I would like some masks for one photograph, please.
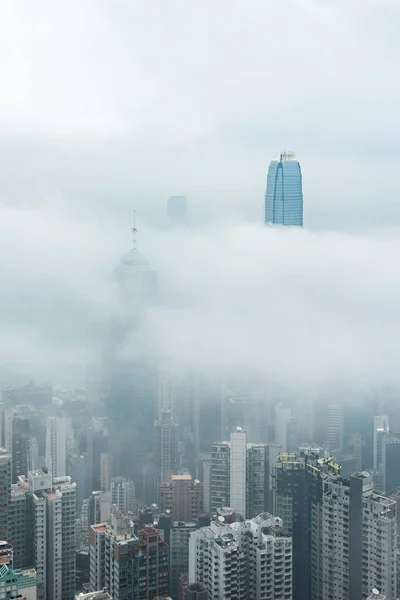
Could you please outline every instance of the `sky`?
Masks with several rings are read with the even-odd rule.
[[[85,335],[91,319],[104,318],[115,300],[109,276],[121,253],[129,248],[132,211],[136,210],[139,233],[138,244],[157,270],[167,306],[157,308],[146,326],[165,354],[196,365],[253,363],[280,381],[290,369],[294,386],[342,379],[354,381],[368,375],[372,383],[393,377],[399,357],[397,343],[400,324],[396,268],[400,254],[398,236],[400,217],[398,165],[400,128],[398,117],[400,91],[396,76],[400,55],[400,43],[397,33],[400,6],[397,0],[336,0],[228,0],[157,0],[91,0],[56,3],[50,0],[5,0],[1,7],[0,32],[0,253],[1,293],[0,310],[0,357],[5,371],[44,376],[57,365],[85,361]],[[270,158],[283,147],[295,151],[303,169],[304,231],[266,230],[261,226],[266,175]],[[193,227],[189,232],[168,232],[165,227],[165,200],[172,194],[187,195]]]

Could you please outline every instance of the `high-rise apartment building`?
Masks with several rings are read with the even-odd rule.
[[[73,434],[71,419],[66,417],[48,417],[46,424],[46,466],[55,478],[59,476],[64,476],[67,471],[67,441]]]
[[[146,527],[139,531],[139,536],[134,535],[133,523],[123,515],[117,513],[111,515],[110,523],[103,523],[91,526],[90,541],[90,586],[92,590],[99,589],[106,587],[114,600],[130,599],[143,600],[168,593],[169,575],[168,546],[161,537],[159,531],[153,527]]]
[[[139,581],[139,600],[146,600],[157,595],[161,596],[163,595],[167,596],[169,587],[169,550],[167,545],[161,536],[159,531],[154,527],[144,527],[139,533],[140,551],[141,555],[138,560],[140,576]]]
[[[382,466],[383,478],[383,485],[386,495],[390,495],[396,493],[400,488],[400,438],[393,436],[386,436],[383,441],[383,462]]]
[[[373,442],[373,469],[377,471],[382,469],[383,459],[384,459],[383,455],[384,443],[385,439],[388,437],[390,432],[389,427],[389,419],[387,415],[382,415],[380,416],[375,416],[374,419]]]
[[[171,524],[169,535],[169,556],[170,578],[170,593],[173,598],[178,598],[180,585],[180,579],[184,574],[188,574],[189,570],[189,541],[191,533],[197,530],[197,522],[190,522],[176,521]]]
[[[103,455],[108,453],[108,449],[109,435],[103,424],[99,419],[92,418],[92,426],[87,428],[81,437],[81,441],[79,451],[83,454],[84,460],[83,485],[84,491],[84,497],[88,497],[92,491],[101,489],[102,465],[102,459]]]
[[[112,474],[113,456],[107,453],[100,453],[100,491],[106,491],[110,490]]]
[[[328,447],[331,452],[339,453],[343,451],[343,415],[342,406],[338,404],[329,404],[327,408],[327,425],[328,429],[327,433],[328,437]]]
[[[275,442],[281,446],[282,452],[286,452],[287,448],[288,426],[291,420],[291,411],[289,408],[285,408],[281,402],[275,407]]]
[[[265,223],[298,226],[303,226],[303,204],[302,177],[300,165],[296,158],[295,154],[284,150],[276,157],[271,161],[268,172],[265,199]]]
[[[9,508],[11,501],[11,454],[4,448],[0,448],[0,540],[9,540],[8,522]]]
[[[274,447],[263,444],[248,444],[246,456],[246,514],[247,518],[251,518],[262,513],[271,506],[270,474],[271,462],[271,455],[274,459]]]
[[[12,452],[12,435],[13,413],[13,409],[10,403],[7,402],[0,405],[0,447]]]
[[[275,467],[273,482],[273,512],[283,520],[283,524],[293,534],[293,600],[307,598],[315,600],[319,597],[311,592],[312,585],[316,585],[314,581],[314,573],[318,572],[320,545],[315,537],[314,532],[311,528],[311,506],[319,507],[322,494],[322,484],[318,474],[318,466],[315,473],[308,468],[308,452],[298,456],[294,453],[281,453]],[[311,582],[311,563],[315,565],[313,573],[313,582]]]
[[[31,555],[32,546],[29,544],[28,531],[31,522],[27,519],[28,511],[28,495],[25,486],[18,484],[11,484],[11,502],[8,509],[8,535],[13,547],[13,560],[14,568],[21,569],[28,565],[34,564]]]
[[[231,505],[229,496],[230,488],[230,446],[229,442],[219,442],[212,445],[210,476],[210,496],[211,512],[216,512],[218,508]]]
[[[251,518],[264,511],[270,506],[270,450],[272,446],[268,444],[254,444],[246,443],[246,432],[241,427],[233,429],[230,442],[220,442],[213,444],[211,458],[211,488],[210,492],[211,502],[211,512],[215,513],[221,507],[230,506],[239,514],[246,518]]]
[[[9,519],[10,539],[14,549],[15,564],[35,566],[38,584],[45,590],[46,597],[55,600],[73,600],[75,589],[75,530],[76,508],[76,484],[71,482],[71,477],[63,477],[53,478],[47,469],[28,472],[28,477],[20,476],[17,484],[13,484]]]
[[[31,468],[31,434],[30,419],[20,415],[14,415],[12,426],[12,482],[15,483],[19,475],[25,475]]]
[[[155,421],[153,428],[153,450],[154,472],[154,480],[155,498],[158,500],[159,489],[163,476],[168,473],[172,475],[177,475],[179,468],[179,428],[178,424],[172,417],[171,411],[162,409],[160,418]]]
[[[385,591],[389,599],[394,600],[393,591],[397,577],[396,554],[397,525],[396,518],[396,502],[373,492],[372,477],[368,472],[356,473],[347,479],[340,476],[340,467],[332,458],[324,459],[305,452],[300,455],[292,454],[282,454],[277,462],[275,476],[275,502],[276,512],[293,535],[293,574],[294,600],[306,597],[312,600],[327,600],[331,598],[361,598],[366,596],[374,585]]]
[[[193,480],[190,474],[166,476],[160,487],[160,502],[161,512],[170,512],[173,521],[192,522],[196,522],[198,518],[203,512],[203,486],[198,479]]]
[[[139,576],[136,558],[139,550],[139,538],[134,534],[132,522],[125,516],[121,514],[112,514],[109,523],[102,523],[90,526],[90,588],[94,590],[107,588],[114,600],[119,600],[123,598],[135,597],[134,593],[138,591],[138,580]]]
[[[325,478],[322,510],[322,583],[323,599],[340,595],[344,597],[366,597],[370,590],[377,586],[385,594],[388,600],[396,600],[397,568],[396,561],[397,557],[396,542],[397,535],[396,502],[373,492],[372,478],[368,472],[352,474],[349,481],[338,476]]]
[[[116,477],[111,480],[111,502],[113,509],[123,513],[134,512],[136,508],[135,486],[133,481],[122,477]]]
[[[231,432],[230,445],[230,490],[229,494],[230,502],[230,506],[234,509],[236,513],[245,517],[247,513],[246,508],[246,501],[247,495],[246,491],[247,465],[247,444],[246,433],[241,427],[237,427]]]
[[[200,583],[207,589],[210,600],[227,600],[237,598],[244,600],[262,599],[267,600],[277,600],[292,599],[292,538],[283,527],[281,519],[276,518],[268,513],[263,513],[253,519],[237,523],[228,524],[222,519],[213,521],[209,527],[202,528],[192,533],[189,542],[189,582]]]

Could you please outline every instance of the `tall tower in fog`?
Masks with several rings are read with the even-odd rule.
[[[123,255],[118,266],[114,270],[114,278],[119,284],[123,299],[130,304],[131,309],[138,308],[136,309],[144,308],[150,303],[156,300],[157,292],[157,276],[155,271],[150,268],[149,262],[138,250],[136,246],[136,234],[137,230],[134,224],[133,230],[133,246],[130,251]]]
[[[133,248],[123,256],[114,271],[114,278],[117,284],[120,298],[119,312],[110,321],[103,362],[108,372],[109,388],[106,400],[106,407],[110,437],[110,452],[114,460],[114,475],[126,477],[134,481],[139,497],[143,501],[146,473],[149,473],[149,487],[153,488],[149,465],[152,452],[152,429],[157,413],[157,391],[158,383],[156,358],[146,350],[142,337],[139,341],[137,334],[147,309],[157,298],[157,276],[155,271],[151,269],[149,262],[138,250],[136,244],[136,227],[134,223],[133,232]]]
[[[162,410],[160,418],[155,421],[153,427],[153,450],[154,472],[154,498],[158,500],[160,485],[165,474],[177,475],[179,468],[179,424],[173,419],[170,410]]]
[[[265,223],[278,224],[292,226],[303,226],[303,208],[302,175],[300,165],[294,153],[283,150],[278,156],[273,158],[269,167],[267,179],[267,185],[265,197],[265,215],[264,219]]]

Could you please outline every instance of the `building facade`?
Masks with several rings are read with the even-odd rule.
[[[168,474],[175,475],[179,472],[179,428],[178,424],[172,417],[171,411],[164,409],[161,412],[160,418],[155,421],[153,428],[153,453],[154,475],[154,497],[158,502],[160,485],[164,475]]]
[[[265,511],[270,507],[270,453],[273,458],[273,465],[276,454],[275,445],[246,443],[246,431],[239,427],[232,432],[230,442],[220,442],[213,444],[210,465],[210,507],[212,513],[216,513],[221,507],[230,506],[239,514],[246,518],[252,518]],[[234,455],[231,449],[235,448]]]
[[[240,515],[245,517],[247,513],[246,506],[247,492],[246,488],[247,470],[247,439],[245,430],[238,426],[232,431],[230,441],[230,489],[229,493],[230,505]]]
[[[9,451],[4,448],[0,448],[0,540],[9,540],[8,524],[8,518],[9,508],[11,501],[11,455]]]
[[[123,477],[116,477],[111,480],[111,503],[113,508],[120,512],[126,513],[135,511],[136,507],[135,487],[134,482]]]
[[[54,477],[63,476],[67,473],[67,439],[73,435],[72,426],[70,418],[62,417],[49,417],[46,422],[46,466]]]
[[[266,512],[254,518],[243,522],[228,524],[221,520],[213,521],[209,527],[201,528],[191,534],[189,545],[189,583],[201,583],[207,589],[209,600],[227,600],[239,598],[243,600],[280,600],[292,598],[292,538],[282,526],[282,521]]]
[[[389,419],[387,415],[383,415],[379,416],[375,416],[374,419],[373,444],[373,469],[377,471],[382,469],[383,460],[384,440],[388,437],[390,432],[389,427]]]
[[[135,535],[133,522],[121,513],[111,514],[110,522],[92,525],[90,535],[90,586],[92,590],[107,588],[113,600],[147,600],[158,595],[167,595],[169,586],[169,554],[167,545],[156,528],[152,527],[145,527],[139,531],[139,536]]]
[[[383,439],[383,463],[382,467],[383,479],[383,488],[387,496],[395,493],[400,489],[400,437],[388,436]]]
[[[14,549],[15,565],[33,565],[36,571],[38,585],[45,591],[46,598],[54,600],[73,600],[75,593],[75,571],[76,567],[75,544],[76,502],[76,484],[72,482],[70,476],[54,478],[47,470],[28,471],[28,477],[20,476],[18,483],[12,486],[9,520],[9,539]]]
[[[191,533],[197,530],[197,522],[185,522],[179,521],[172,523],[169,535],[169,557],[170,579],[170,593],[173,598],[178,598],[180,586],[180,579],[184,574],[188,574],[189,570],[189,541]]]
[[[187,521],[196,522],[198,518],[203,512],[203,486],[198,479],[193,480],[191,475],[186,474],[182,475],[173,475],[165,478],[160,488],[160,505],[162,513],[169,512],[173,521]]]
[[[19,475],[25,475],[31,468],[31,431],[29,418],[15,415],[13,420],[12,429],[12,482],[15,483]]]
[[[21,600],[37,600],[37,586],[36,573],[34,569],[13,569],[8,565],[0,565],[0,600],[7,600],[11,598],[17,598]]]
[[[365,598],[374,586],[385,592],[389,600],[394,600],[397,576],[396,551],[397,536],[396,501],[384,497],[374,492],[372,476],[367,472],[355,473],[348,478],[340,476],[340,466],[331,458],[323,459],[306,451],[299,454],[281,454],[275,468],[274,487],[274,504],[277,513],[293,536],[293,599],[300,600],[305,597],[315,600],[328,600],[332,598]]]

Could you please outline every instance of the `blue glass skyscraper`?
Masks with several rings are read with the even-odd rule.
[[[303,226],[303,206],[302,177],[300,165],[293,152],[282,151],[279,155],[271,161],[268,172],[267,181],[267,187],[265,197],[265,223],[269,223],[293,226]]]

